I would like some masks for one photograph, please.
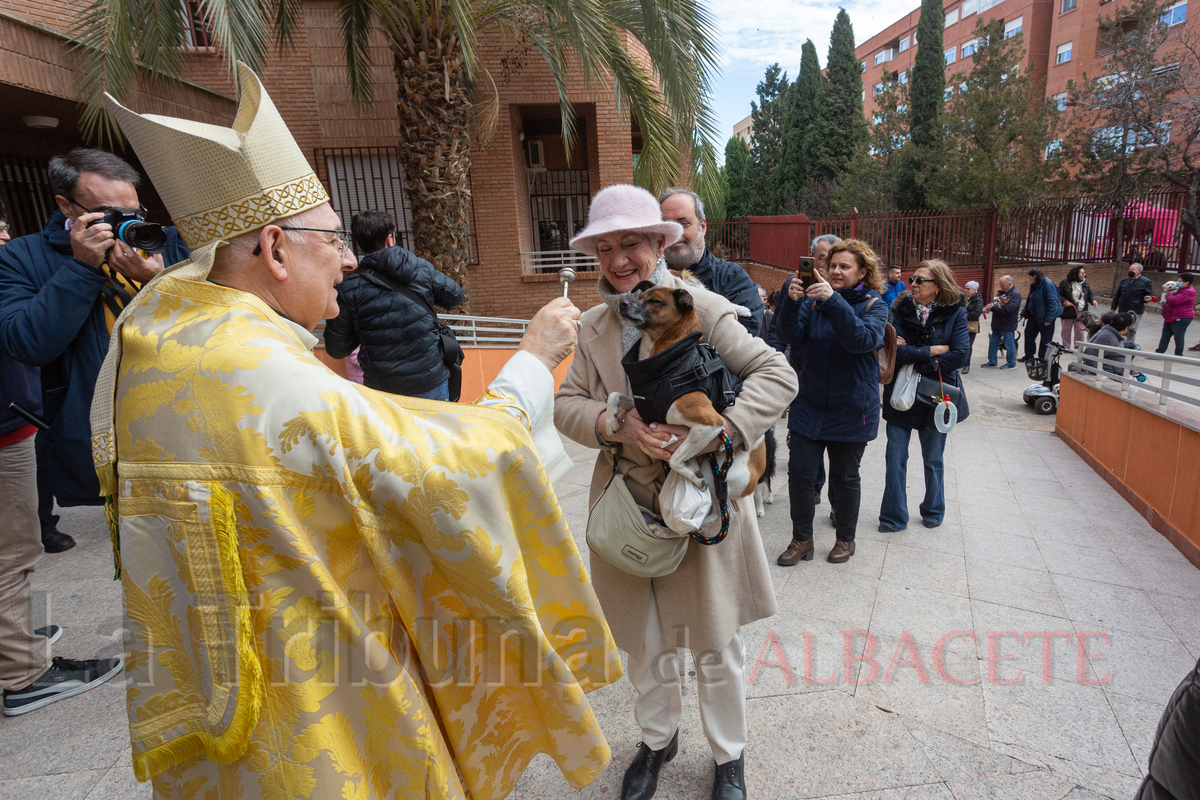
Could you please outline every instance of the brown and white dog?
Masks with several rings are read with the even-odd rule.
[[[644,281],[634,290],[641,293],[620,303],[619,313],[623,320],[639,329],[642,334],[638,361],[658,354],[700,330],[701,326],[689,290],[667,288]],[[702,471],[700,455],[723,430],[725,421],[706,394],[699,390],[679,396],[671,405],[663,422],[687,427],[691,429],[669,461],[671,468],[692,476],[698,485],[704,481],[706,469]],[[749,451],[738,452],[726,478],[729,497],[744,497],[752,494],[766,467],[766,448],[761,438]],[[614,435],[618,427],[618,413],[635,405],[633,399],[616,391],[608,397],[605,423],[607,435]],[[748,310],[734,306],[740,315]],[[693,291],[708,291],[697,286]]]

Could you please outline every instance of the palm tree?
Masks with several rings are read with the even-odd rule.
[[[340,22],[350,93],[360,103],[371,100],[369,32],[381,25],[389,40],[398,88],[397,104],[402,142],[398,149],[413,215],[414,249],[463,286],[467,276],[472,133],[484,142],[498,119],[499,99],[490,76],[478,61],[477,44],[484,35],[504,33],[521,37],[546,61],[558,86],[564,143],[569,154],[576,132],[567,79],[578,74],[588,85],[611,80],[619,109],[632,113],[641,129],[643,149],[634,166],[634,180],[652,191],[692,180],[703,196],[717,196],[719,171],[715,161],[715,126],[709,106],[710,86],[716,62],[712,17],[699,0],[338,0]],[[121,136],[101,99],[105,90],[124,102],[133,91],[140,64],[154,76],[178,76],[186,22],[178,0],[92,0],[78,17],[85,134],[115,140]],[[300,11],[299,0],[199,0],[200,12],[211,27],[213,39],[232,71],[239,60],[257,69],[274,38],[281,48],[290,47]]]

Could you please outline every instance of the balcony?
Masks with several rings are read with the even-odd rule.
[[[572,250],[557,251],[521,252],[521,269],[522,275],[543,275],[556,273],[563,268],[569,267],[577,273],[592,272],[598,272],[600,268],[599,262],[597,258]]]

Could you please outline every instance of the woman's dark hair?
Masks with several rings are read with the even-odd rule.
[[[1028,275],[1036,280],[1044,278],[1044,273],[1039,269],[1035,268],[1028,269]]]
[[[367,210],[353,216],[351,223],[351,233],[359,249],[365,254],[369,254],[382,250],[385,246],[387,237],[395,233],[397,226],[393,218],[389,215],[383,212],[372,210]]]
[[[768,294],[767,299],[767,303],[768,307],[773,308],[777,305],[779,296],[779,290],[774,290]]]
[[[1068,283],[1078,282],[1080,279],[1079,274],[1086,267],[1076,266],[1069,271],[1066,277],[1066,282]]]
[[[1193,284],[1194,276],[1190,273],[1181,273],[1179,277],[1182,282],[1188,284]],[[0,215],[2,215],[3,209],[0,205]],[[0,216],[0,220],[4,217]]]
[[[1120,312],[1115,315],[1109,324],[1118,331],[1125,330],[1132,326],[1135,320],[1134,314],[1127,312]]]

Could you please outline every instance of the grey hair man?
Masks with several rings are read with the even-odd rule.
[[[1130,313],[1134,315],[1134,321],[1125,338],[1128,343],[1135,343],[1136,335],[1145,307],[1147,297],[1152,296],[1154,291],[1152,281],[1142,275],[1143,265],[1136,262],[1131,265],[1126,277],[1121,280],[1111,305],[1111,310]]]
[[[682,238],[667,248],[663,256],[670,267],[680,271],[687,270],[708,289],[750,310],[751,315],[739,319],[753,336],[761,330],[765,307],[750,276],[737,264],[717,258],[706,247],[707,224],[703,200],[693,191],[681,188],[669,188],[658,197],[663,220],[676,222],[683,226]]]
[[[1021,299],[1021,294],[1015,286],[1011,276],[1005,275],[999,279],[1000,293],[985,308],[993,312],[989,341],[988,360],[983,367],[997,367],[998,348],[1002,342],[1006,353],[1006,364],[999,369],[1014,369],[1016,365],[1015,334],[1018,324]]]
[[[824,272],[828,265],[828,254],[834,245],[841,242],[842,238],[832,234],[824,234],[814,238],[811,243],[810,251],[816,262],[816,267]]]

